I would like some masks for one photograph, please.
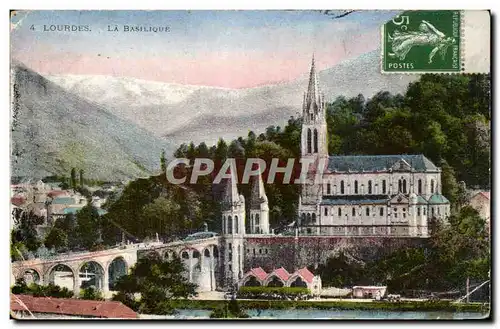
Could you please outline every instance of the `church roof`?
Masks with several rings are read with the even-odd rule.
[[[428,203],[422,196],[418,195],[417,198],[417,204],[426,204]]]
[[[324,196],[321,205],[341,205],[352,204],[350,205],[357,204],[387,204],[388,200],[389,200],[388,196],[384,195],[348,195],[344,196]]]
[[[449,202],[447,198],[440,194],[435,194],[431,196],[428,202],[430,203],[428,204],[448,204]]]
[[[332,172],[364,172],[387,171],[395,165],[398,161],[403,160],[409,164],[415,171],[438,171],[437,167],[428,159],[424,155],[421,154],[417,155],[364,155],[342,156],[330,156],[328,163],[328,170]]]

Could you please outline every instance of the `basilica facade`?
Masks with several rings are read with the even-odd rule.
[[[441,193],[441,170],[423,155],[333,156],[328,155],[326,113],[324,98],[320,93],[313,58],[308,85],[303,102],[303,121],[301,143],[302,158],[307,159],[313,168],[302,182],[297,219],[290,229],[293,234],[281,235],[273,234],[269,224],[269,206],[261,175],[253,177],[250,204],[247,210],[245,197],[238,192],[236,174],[231,171],[231,178],[225,180],[224,194],[222,202],[222,249],[225,284],[233,284],[240,281],[247,270],[261,266],[268,272],[282,265],[290,271],[297,271],[300,267],[321,262],[332,251],[349,247],[366,247],[368,252],[388,248],[397,249],[404,245],[415,243],[429,236],[428,225],[429,219],[445,220],[450,211],[450,203]]]
[[[324,98],[320,93],[313,58],[307,91],[304,95],[303,108],[303,123],[301,141],[302,158],[309,158],[321,174],[321,178],[317,180],[316,175],[309,175],[302,187],[299,208],[298,226],[301,234],[353,236],[428,236],[428,222],[430,218],[445,219],[450,213],[450,203],[441,193],[441,170],[422,154],[418,155],[332,156],[328,155],[326,113]]]

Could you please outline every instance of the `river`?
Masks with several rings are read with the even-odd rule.
[[[279,310],[268,309],[264,310],[250,309],[247,312],[251,318],[260,319],[340,319],[347,320],[351,319],[390,320],[397,320],[401,319],[414,320],[448,320],[453,319],[457,320],[468,319],[479,319],[484,318],[488,315],[477,312],[455,312],[433,311],[393,311],[371,310],[334,310],[307,309]],[[140,317],[146,319],[209,319],[211,311],[200,309],[181,309],[175,316],[141,315]]]

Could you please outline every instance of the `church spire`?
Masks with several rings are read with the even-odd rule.
[[[322,110],[322,102],[320,92],[319,93],[318,80],[315,65],[315,57],[313,53],[312,59],[308,87],[305,98],[303,106],[304,114],[305,116],[310,117],[311,112],[316,116],[318,112]]]
[[[238,193],[237,184],[237,178],[231,167],[229,168],[230,172],[230,176],[232,177],[224,179],[224,186],[223,203],[223,208],[226,209],[231,209],[231,206],[240,201],[240,198]]]
[[[264,187],[264,185],[261,174],[257,175],[259,176],[253,176],[252,179],[252,188],[251,193],[250,208],[253,209],[260,209],[261,203],[269,201],[267,199],[267,198]]]

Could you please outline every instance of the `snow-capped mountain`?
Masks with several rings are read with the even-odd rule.
[[[202,86],[183,85],[140,80],[131,78],[100,76],[47,76],[47,78],[67,90],[80,96],[98,103],[117,116],[129,120],[159,136],[165,137],[176,146],[189,141],[214,143],[220,136],[228,139],[247,134],[249,130],[260,133],[269,125],[283,125],[290,116],[300,115],[303,94],[307,86],[308,71],[303,76],[295,81],[246,89],[230,89]],[[367,98],[381,90],[387,90],[394,93],[404,92],[409,82],[417,78],[409,75],[381,75],[380,70],[380,52],[377,50],[344,62],[318,73],[321,89],[328,102],[341,95],[351,97],[361,93]]]

